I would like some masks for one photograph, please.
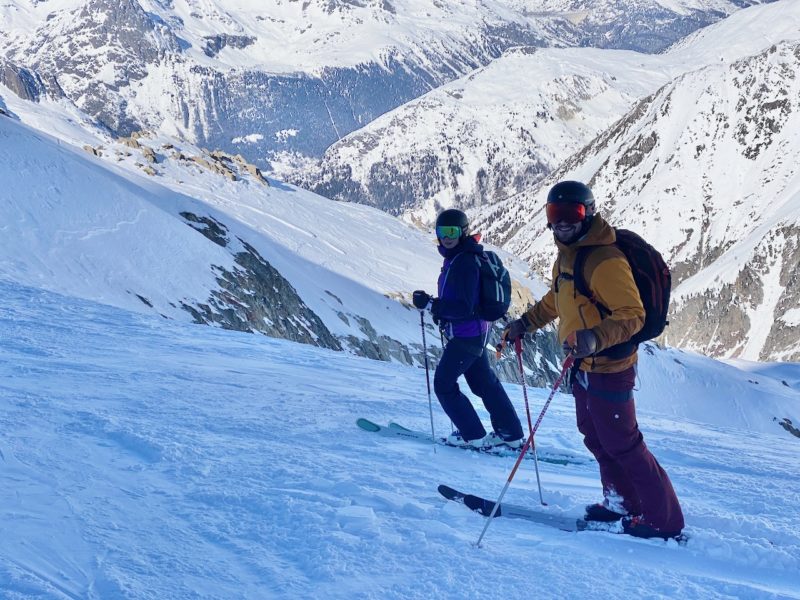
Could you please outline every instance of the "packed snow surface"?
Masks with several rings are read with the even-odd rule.
[[[648,443],[671,476],[687,517],[688,546],[601,533],[568,533],[535,524],[500,518],[492,524],[480,549],[473,545],[486,521],[435,492],[439,482],[495,498],[514,461],[384,437],[355,428],[357,416],[429,429],[424,370],[377,362],[264,337],[178,323],[0,281],[0,370],[2,377],[0,423],[0,598],[45,598],[478,598],[490,596],[552,598],[800,598],[799,441],[776,426],[769,434],[720,424],[720,406],[757,404],[771,382],[792,394],[797,392],[773,380],[724,365],[708,370],[704,388],[700,369],[712,362],[687,353],[644,355],[638,417]],[[537,435],[539,452],[570,455],[576,464],[540,463],[547,512],[574,515],[599,497],[597,465],[583,448],[575,428],[570,396],[558,394]],[[527,461],[516,477],[506,499],[535,508],[539,503],[533,469]],[[694,383],[662,366],[679,361],[696,373]],[[690,420],[671,402],[688,394],[696,410]],[[548,390],[529,389],[535,419]],[[509,385],[510,396],[523,415],[522,389]],[[436,432],[447,432],[446,417],[434,406]],[[784,410],[797,405],[797,397],[785,396]],[[729,398],[734,382],[739,397]]]

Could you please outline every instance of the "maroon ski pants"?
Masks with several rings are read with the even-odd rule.
[[[584,435],[584,443],[598,461],[604,496],[618,495],[622,497],[624,508],[632,515],[642,515],[646,523],[662,531],[681,531],[684,526],[683,514],[669,477],[646,446],[636,419],[633,391],[636,376],[635,367],[617,373],[579,373],[573,385],[578,430]]]

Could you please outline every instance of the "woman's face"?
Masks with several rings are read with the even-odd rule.
[[[447,249],[451,249],[455,247],[459,244],[460,240],[459,238],[439,238],[439,243]]]

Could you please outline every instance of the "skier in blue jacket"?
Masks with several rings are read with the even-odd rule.
[[[434,375],[434,391],[444,411],[457,428],[446,440],[451,445],[481,448],[502,445],[517,449],[523,445],[523,433],[520,421],[507,394],[489,364],[486,349],[490,323],[481,319],[477,314],[480,291],[480,279],[479,266],[474,256],[483,253],[483,247],[478,242],[479,236],[470,236],[467,216],[461,211],[449,208],[438,215],[436,225],[439,253],[445,258],[438,282],[438,297],[434,298],[420,289],[413,293],[413,303],[420,310],[428,309],[448,340]],[[471,391],[481,398],[490,416],[493,430],[488,434],[470,401],[460,390],[457,380],[463,374]]]

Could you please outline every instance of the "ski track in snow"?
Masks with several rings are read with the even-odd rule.
[[[450,598],[495,596],[548,598],[624,597],[737,598],[800,598],[800,562],[798,441],[787,436],[748,433],[705,424],[639,413],[646,440],[670,474],[684,506],[691,540],[687,546],[590,532],[570,533],[502,517],[492,524],[481,548],[473,547],[485,520],[437,494],[439,482],[492,498],[498,495],[514,461],[384,437],[355,428],[358,415],[385,423],[391,420],[425,431],[429,426],[424,372],[268,338],[159,320],[0,281],[0,371],[0,598]],[[599,494],[596,462],[573,465],[540,464],[543,490],[551,512],[576,515]],[[575,430],[571,396],[557,395],[536,438],[540,449],[588,457]],[[510,503],[538,506],[533,466],[525,462],[506,497]],[[529,389],[532,412],[538,415],[548,390]],[[436,431],[444,433],[449,423],[435,405]],[[522,389],[509,385],[513,401],[522,414]]]

